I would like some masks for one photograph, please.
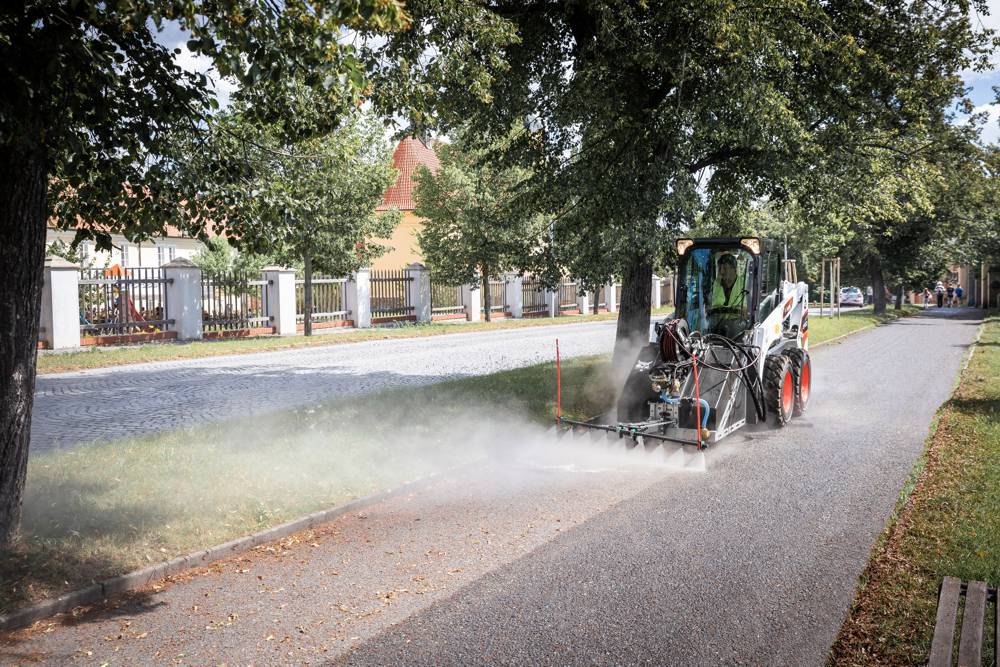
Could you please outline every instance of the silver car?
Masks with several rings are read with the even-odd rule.
[[[845,287],[840,289],[839,301],[842,306],[864,306],[864,299],[862,291],[856,287]]]

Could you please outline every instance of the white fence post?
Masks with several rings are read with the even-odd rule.
[[[558,285],[555,290],[545,290],[545,301],[548,308],[548,317],[555,317],[560,313],[559,292]]]
[[[579,283],[577,283],[577,307],[580,314],[583,315],[589,314],[590,295],[582,289]]]
[[[166,282],[164,293],[166,302],[167,331],[177,331],[177,338],[181,340],[194,340],[203,338],[202,279],[202,270],[190,260],[183,258],[177,258],[161,266]]]
[[[613,281],[605,285],[605,303],[607,312],[612,313],[618,311],[617,296],[617,284]]]
[[[370,268],[362,268],[349,278],[345,285],[345,307],[349,312],[356,328],[368,328],[372,327],[371,318],[371,291]]]
[[[523,276],[512,274],[506,275],[506,286],[505,284],[506,295],[505,299],[512,317],[518,319],[523,318]]]
[[[661,277],[654,275],[652,276],[651,291],[651,309],[657,309],[661,307],[660,291],[661,285]]]
[[[462,285],[461,288],[462,301],[465,306],[467,320],[471,322],[477,322],[481,321],[481,310],[482,306],[481,295],[481,283],[469,285]]]
[[[417,322],[428,322],[432,321],[431,287],[430,270],[421,263],[414,263],[406,267],[412,280],[408,283],[409,299]]]
[[[50,256],[45,258],[41,309],[39,321],[41,337],[48,349],[64,349],[80,347],[79,266],[60,257]]]
[[[267,291],[268,316],[277,335],[293,335],[297,334],[296,307],[295,271],[296,270],[274,266],[267,266],[262,271],[264,280],[268,282]]]

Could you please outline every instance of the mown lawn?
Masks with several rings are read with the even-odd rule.
[[[542,326],[561,325],[617,319],[617,313],[603,313],[595,315],[573,315],[551,318],[503,319],[488,323],[441,322],[393,327],[381,327],[360,330],[352,329],[338,330],[332,333],[320,333],[311,337],[299,336],[265,336],[249,338],[206,341],[149,343],[117,347],[94,347],[79,351],[64,353],[39,353],[37,360],[37,373],[44,374],[149,362],[218,356],[362,342],[372,340],[425,337],[479,331],[500,330]],[[657,313],[664,313],[667,309],[660,309]]]
[[[993,586],[1000,584],[1000,316],[994,315],[985,322],[981,340],[951,399],[939,411],[936,429],[897,506],[897,512],[884,531],[863,574],[853,607],[832,649],[829,663],[839,665],[926,665],[935,621],[938,588],[943,577],[950,575],[966,580],[982,580]],[[990,649],[983,664],[993,665],[995,657]],[[987,645],[993,646],[995,633],[987,629]],[[987,620],[987,628],[995,627],[992,615]]]
[[[555,415],[555,364],[545,364],[503,373],[338,401],[292,411],[128,441],[85,445],[68,452],[44,454],[30,458],[20,545],[0,556],[0,614],[30,600],[42,599],[156,562],[203,548],[438,471],[498,453],[506,444],[544,438],[544,427]],[[586,417],[605,411],[613,395],[608,378],[609,365],[604,357],[575,359],[563,363],[563,409],[568,416]]]

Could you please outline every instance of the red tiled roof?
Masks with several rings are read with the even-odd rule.
[[[400,141],[393,155],[393,164],[399,173],[396,182],[385,191],[382,202],[376,210],[383,210],[394,208],[401,210],[413,210],[415,206],[413,191],[416,184],[412,177],[415,167],[419,165],[425,166],[432,171],[437,171],[440,167],[440,163],[435,153],[420,140],[412,137],[408,137]]]

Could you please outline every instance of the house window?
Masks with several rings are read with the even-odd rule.
[[[158,262],[160,266],[174,259],[176,255],[176,246],[170,245],[169,246],[163,245],[157,246],[158,258]]]
[[[93,244],[89,241],[82,241],[78,247],[78,255],[82,264],[87,264],[93,256]]]
[[[123,241],[120,246],[120,264],[122,268],[128,266],[129,254],[129,242]]]

